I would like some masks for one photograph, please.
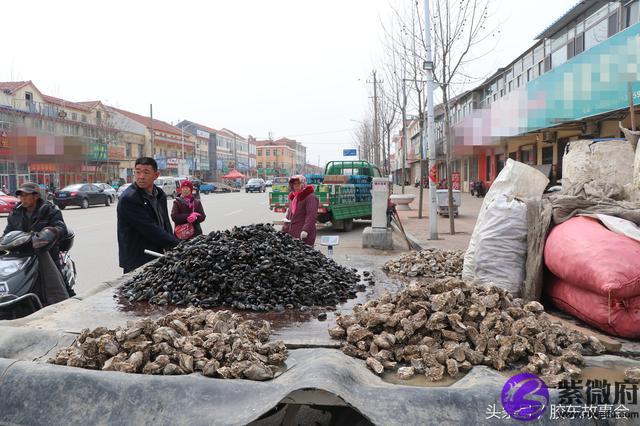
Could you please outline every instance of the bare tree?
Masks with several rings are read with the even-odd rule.
[[[442,100],[444,115],[444,147],[447,169],[446,173],[449,192],[449,207],[451,212],[453,202],[451,177],[452,173],[452,144],[450,102],[454,93],[452,86],[464,87],[471,80],[468,70],[475,60],[483,55],[481,44],[494,35],[494,31],[487,28],[488,12],[491,0],[430,0],[433,26],[435,79],[442,92]],[[424,38],[422,8],[422,1],[416,0],[404,9],[392,8],[393,23],[384,28],[390,66],[395,69],[396,74],[401,73],[404,80],[412,83],[407,97],[411,108],[415,110],[420,120],[421,134],[424,134],[423,123],[425,105],[423,73],[422,65],[425,59],[426,46]],[[424,163],[422,138],[420,150],[420,179]],[[455,233],[454,215],[449,214],[451,233]],[[422,217],[422,186],[420,184],[419,217]],[[406,114],[406,108],[399,111]]]
[[[374,140],[372,118],[368,117],[359,122],[359,126],[354,133],[354,138],[358,147],[360,159],[371,162],[373,162],[373,158]]]
[[[444,144],[446,160],[450,233],[455,234],[455,224],[453,212],[452,173],[452,130],[451,126],[450,101],[452,97],[452,85],[458,83],[467,77],[464,70],[465,66],[473,62],[472,52],[491,35],[492,31],[487,29],[487,23],[490,0],[431,0],[434,7],[431,7],[434,38],[434,53],[435,79],[442,91],[442,101],[444,113]],[[419,11],[419,2],[416,0],[416,6]]]
[[[391,135],[398,121],[398,108],[394,101],[393,86],[386,88],[383,86],[380,99],[381,103],[380,112],[380,118],[382,129],[383,140],[382,145],[384,170],[386,175],[391,174],[391,164],[390,160],[391,154]]]
[[[408,75],[406,59],[406,46],[408,43],[401,41],[402,37],[406,36],[406,32],[395,31],[394,24],[398,24],[397,18],[388,28],[383,27],[385,34],[385,46],[387,55],[383,69],[388,88],[384,93],[388,108],[392,108],[400,116],[402,132],[402,140],[400,158],[400,162],[402,171],[401,180],[402,193],[405,194],[405,184],[407,180],[405,164],[406,162],[406,148],[408,141],[406,124],[407,122],[407,116],[408,98],[406,88],[406,83]],[[390,130],[387,137],[390,137]]]

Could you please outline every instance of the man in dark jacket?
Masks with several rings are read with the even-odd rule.
[[[44,200],[41,196],[39,186],[35,183],[27,182],[22,184],[16,192],[16,196],[20,197],[20,203],[16,205],[7,220],[7,225],[3,233],[5,235],[12,231],[16,231],[33,232],[37,233],[34,241],[36,244],[38,239],[47,239],[51,241],[57,241],[52,246],[49,252],[54,263],[61,270],[58,241],[67,236],[67,228],[61,212],[59,208],[53,204]],[[64,281],[69,296],[74,296],[75,292],[69,287],[69,283]]]
[[[167,197],[163,190],[153,184],[159,175],[157,164],[153,158],[147,157],[141,157],[135,161],[135,182],[123,192],[119,200],[117,208],[117,226],[119,250],[119,266],[127,273],[154,259],[154,257],[144,253],[145,249],[158,252],[175,247],[180,242],[173,234],[167,207]]]

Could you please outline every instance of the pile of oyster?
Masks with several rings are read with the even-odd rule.
[[[604,346],[594,337],[588,337],[576,331],[570,331],[560,324],[551,323],[540,303],[514,299],[508,292],[495,286],[486,284],[477,286],[453,277],[425,283],[411,283],[407,288],[393,295],[387,293],[380,298],[354,307],[352,314],[337,316],[337,326],[329,330],[330,337],[346,340],[341,349],[347,355],[363,359],[375,373],[380,374],[385,370],[396,370],[400,378],[407,379],[416,374],[424,374],[428,380],[439,381],[446,375],[454,377],[476,365],[486,365],[498,370],[514,368],[540,375],[551,386],[563,380],[580,376],[583,356],[605,352]]]
[[[91,369],[160,375],[172,375],[187,374],[199,371],[205,376],[224,378],[242,378],[252,380],[268,380],[279,374],[287,356],[286,347],[282,341],[268,342],[271,327],[267,321],[243,321],[239,315],[224,311],[213,312],[194,307],[178,309],[156,321],[147,318],[127,323],[127,327],[110,330],[101,326],[93,330],[84,329],[71,346],[63,349],[48,362],[61,365]]]
[[[465,252],[461,250],[445,250],[433,248],[423,250],[410,252],[403,255],[398,258],[387,261],[383,267],[385,271],[411,277],[442,278],[451,277],[461,278],[464,255]]]
[[[355,269],[345,268],[304,243],[276,230],[269,224],[235,227],[231,230],[213,232],[184,242],[138,274],[123,286],[123,294],[131,301],[148,301],[154,304],[191,305],[209,307],[223,305],[244,310],[267,311],[306,306],[334,306],[356,296],[357,292],[365,288]]]

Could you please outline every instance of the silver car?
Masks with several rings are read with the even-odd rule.
[[[115,189],[110,185],[106,183],[100,182],[95,183],[95,186],[96,185],[104,190],[104,193],[108,195],[110,199],[111,202],[115,202],[117,199],[117,193]]]

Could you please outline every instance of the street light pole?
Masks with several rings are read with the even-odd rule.
[[[427,93],[427,113],[425,118],[427,129],[428,159],[428,179],[430,180],[431,171],[436,165],[436,151],[435,132],[434,109],[433,91],[434,81],[434,70],[432,57],[431,30],[429,0],[424,0],[425,37],[426,51],[426,59],[424,66],[427,76],[427,81],[426,85]],[[429,182],[429,191],[430,207],[429,212],[430,240],[438,240],[437,215],[437,195],[435,182]],[[451,217],[452,213],[450,210],[449,214]]]
[[[194,123],[189,123],[191,124],[181,126],[181,156],[182,160],[185,160],[184,143],[184,129],[197,125]],[[197,139],[197,133],[196,135],[196,141],[194,144],[194,166],[193,170],[195,174],[195,153],[197,153],[196,149]],[[189,172],[189,167],[187,170],[187,174],[191,174]]]

